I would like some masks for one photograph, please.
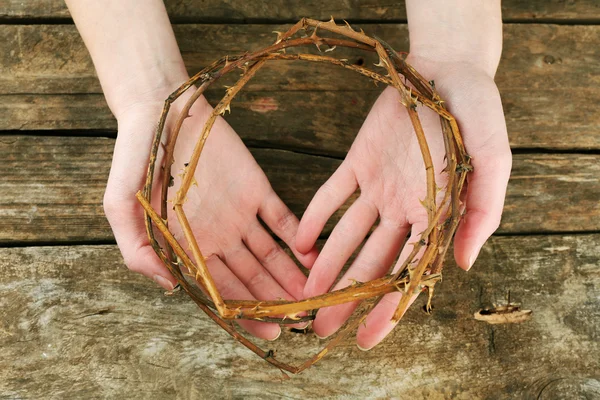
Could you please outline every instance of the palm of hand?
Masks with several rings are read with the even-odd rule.
[[[327,183],[323,185],[309,206],[301,222],[297,243],[298,249],[302,251],[310,249],[328,218],[359,187],[360,195],[336,226],[313,267],[305,289],[305,296],[314,296],[327,291],[344,264],[363,240],[379,217],[379,222],[348,271],[332,290],[337,290],[349,285],[354,281],[366,281],[378,278],[387,272],[400,252],[398,267],[413,249],[409,244],[402,249],[408,231],[412,229],[408,243],[416,242],[427,226],[427,214],[420,201],[426,197],[426,183],[424,163],[410,120],[395,89],[389,87],[380,96],[370,112],[345,160]],[[409,58],[409,62],[429,79],[434,79],[438,90],[458,121],[476,172],[470,176],[467,198],[467,217],[457,233],[455,244],[455,256],[459,265],[468,270],[473,255],[498,225],[510,168],[510,154],[500,99],[493,79],[480,71],[463,65],[437,65]],[[359,328],[357,339],[360,347],[371,348],[383,339],[394,326],[390,320],[400,299],[399,292],[386,296],[367,318],[366,325]],[[419,107],[419,114],[434,162],[437,187],[444,186],[444,148],[438,115],[423,107]],[[339,328],[355,308],[357,304],[349,304],[322,309],[313,324],[314,331],[321,336],[329,336]]]
[[[196,183],[188,193],[184,208],[209,270],[222,297],[226,299],[253,300],[301,299],[306,278],[291,259],[275,241],[258,220],[263,220],[272,231],[294,249],[298,220],[272,189],[267,178],[239,137],[220,116],[216,121],[202,154],[195,174]],[[182,171],[185,163],[190,159],[195,142],[211,110],[208,106],[199,106],[192,109],[190,117],[184,122],[174,154],[173,176],[178,171]],[[275,338],[280,330],[277,325],[246,321],[240,324],[256,337]],[[309,265],[315,260],[316,253],[303,254],[295,252],[300,261]],[[180,186],[181,174],[174,177],[176,187]],[[183,240],[183,233],[175,231],[176,238]],[[173,211],[170,220],[176,220]]]
[[[263,172],[235,132],[222,118],[218,118],[206,143],[195,174],[196,183],[191,187],[184,205],[186,215],[216,286],[224,299],[253,300],[298,299],[302,297],[306,277],[261,224],[259,218],[293,250],[298,220],[274,192]],[[119,120],[119,133],[104,202],[106,214],[128,267],[156,280],[165,288],[173,284],[157,277],[171,276],[151,248],[144,227],[141,208],[135,198],[135,193],[144,182],[148,156],[138,149],[150,148],[154,119],[163,106],[159,103],[137,105],[128,110],[126,117]],[[202,97],[195,103],[183,125],[174,152],[174,164],[171,170],[175,185],[169,191],[169,199],[173,198],[181,182],[181,171],[189,160],[197,138],[212,109]],[[253,335],[272,340],[281,333],[278,325],[243,320],[240,324]],[[170,227],[184,248],[188,247],[172,208],[168,206]],[[153,195],[153,208],[160,210],[160,191],[162,174],[157,174]],[[306,254],[294,253],[304,265],[311,265],[316,257],[316,251]],[[179,115],[182,99],[173,105],[170,114]],[[164,153],[161,149],[158,156],[160,165]]]

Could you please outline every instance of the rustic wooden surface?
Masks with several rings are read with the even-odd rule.
[[[219,331],[183,294],[168,298],[151,282],[126,270],[100,206],[116,134],[116,123],[107,108],[90,59],[61,0],[0,0],[0,289],[0,399],[71,398],[197,399],[212,398],[587,399],[600,399],[600,115],[600,4],[595,0],[503,1],[504,31],[504,55],[497,75],[515,159],[501,228],[483,249],[479,260],[469,274],[456,269],[451,259],[435,299],[435,313],[429,318],[419,308],[425,301],[420,299],[389,338],[369,353],[359,352],[351,338],[314,368],[288,380]],[[297,63],[276,63],[260,73],[236,99],[228,120],[248,145],[284,200],[299,216],[318,186],[338,166],[380,89],[345,70]],[[404,3],[378,0],[313,2],[206,0],[165,0],[190,73],[218,57],[264,46],[275,38],[272,32],[303,16],[345,18],[386,39],[399,50],[407,50]],[[491,326],[474,320],[473,313],[502,299],[509,288],[515,300],[534,312],[532,320],[523,324]],[[316,336],[285,333],[280,342],[262,344],[278,350],[278,356],[298,361],[324,344]],[[354,63],[372,63],[371,57],[349,51],[346,56]],[[212,90],[209,100],[222,94]]]
[[[577,149],[600,149],[600,116],[595,107],[600,101],[600,46],[600,26],[505,25],[504,50],[497,80],[502,96],[512,148]],[[0,69],[0,129],[10,130],[63,129],[116,129],[116,125],[101,95],[93,95],[101,92],[90,58],[74,26],[66,25],[0,25],[0,54],[5,54]],[[329,154],[343,155],[350,145],[370,106],[381,89],[355,73],[332,67],[303,63],[278,62],[270,64],[253,79],[232,105],[233,113],[228,119],[244,138],[299,148],[315,147]],[[182,25],[175,28],[190,74],[194,73],[223,54],[237,54],[269,44],[273,39],[272,30],[284,30],[285,26],[245,25]],[[365,24],[365,30],[387,39],[398,49],[407,49],[407,31],[405,25]],[[349,51],[347,57],[355,63],[377,61],[362,53]],[[209,99],[215,99],[221,92],[212,92]],[[288,122],[291,115],[298,122],[293,125]]]
[[[0,321],[0,392],[4,398],[71,398],[192,399],[222,397],[227,398],[389,398],[409,399],[476,398],[593,399],[600,397],[600,300],[597,293],[600,286],[600,234],[568,236],[493,237],[485,246],[473,270],[465,274],[450,261],[435,300],[435,309],[431,318],[419,309],[426,301],[420,298],[390,337],[369,353],[359,351],[351,338],[313,368],[289,380],[233,341],[207,318],[182,294],[166,298],[155,284],[125,270],[116,246],[63,246],[1,249],[0,304],[5,315]],[[474,320],[473,313],[504,298],[504,291],[511,288],[513,299],[534,310],[532,321],[518,325],[489,325]],[[326,343],[315,336],[285,332],[279,342],[261,344],[278,351],[278,356],[298,361]]]
[[[357,0],[301,1],[269,0],[257,0],[250,2],[230,0],[206,0],[202,1],[184,0],[166,0],[165,2],[170,18],[176,22],[230,22],[285,21],[294,22],[304,16],[320,19],[329,19],[331,15],[341,19],[367,21],[387,21],[406,20],[405,1]],[[536,0],[532,1],[504,0],[502,4],[503,16],[504,21],[585,21],[590,22],[600,20],[600,6],[596,0]],[[9,19],[63,19],[71,17],[63,1],[59,0],[0,0],[0,18]]]
[[[59,242],[79,240],[110,240],[113,236],[102,212],[102,198],[110,166],[114,139],[93,137],[15,136],[0,137],[0,205],[0,243],[40,241]],[[515,154],[513,162],[513,170],[507,195],[500,233],[588,231],[600,231],[600,154]],[[342,160],[282,150],[253,148],[252,153],[265,171],[276,191],[294,212],[300,217],[315,192],[340,164]],[[333,218],[325,229],[329,232],[337,218]]]

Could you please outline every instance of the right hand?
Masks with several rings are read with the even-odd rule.
[[[303,265],[312,265],[317,255],[316,249],[302,255],[294,249],[298,220],[277,195],[263,172],[241,140],[223,118],[219,117],[216,121],[201,156],[195,176],[198,185],[191,187],[184,207],[203,256],[218,289],[224,299],[251,300],[302,299],[306,277],[261,224],[259,218],[280,238],[287,244]],[[154,100],[138,102],[118,114],[118,133],[111,170],[104,199],[104,208],[127,267],[148,277],[169,291],[177,282],[154,252],[147,237],[142,209],[134,195],[145,183],[149,154],[156,124],[169,91],[165,91]],[[174,154],[174,164],[171,171],[176,185],[169,191],[169,199],[173,198],[181,180],[179,175],[190,157],[196,141],[212,109],[202,96],[190,110],[191,117],[186,119],[180,132]],[[281,333],[279,325],[250,321],[240,321],[240,325],[257,337],[273,340]],[[188,248],[173,211],[169,209],[170,228],[184,248]],[[170,115],[178,115],[189,95],[185,94],[171,106]],[[160,189],[153,192],[153,207],[160,211]],[[162,176],[154,181],[154,188],[160,188]],[[158,162],[159,166],[165,151],[159,149]],[[168,135],[169,118],[164,136]],[[157,167],[157,176],[162,171]]]

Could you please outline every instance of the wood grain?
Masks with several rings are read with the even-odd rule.
[[[600,100],[600,28],[596,26],[507,25],[505,31],[505,48],[497,79],[502,96],[512,148],[577,149],[600,149],[600,115],[594,108]],[[342,156],[349,147],[371,105],[381,90],[358,75],[332,67],[284,62],[270,65],[253,80],[234,103],[230,122],[244,139],[276,147],[293,148]],[[99,93],[100,89],[91,61],[74,27],[61,25],[43,26],[0,26],[0,50],[5,60],[0,66],[0,130],[75,129],[116,129],[116,124]],[[204,65],[224,54],[236,54],[271,42],[273,26],[258,25],[240,26],[208,25],[188,25],[175,27],[190,72],[196,72]],[[407,49],[405,25],[364,25],[367,30],[391,41],[399,49]],[[350,52],[346,55],[354,62],[372,62],[370,58]],[[222,94],[219,90],[208,95],[213,101]]]
[[[435,296],[433,316],[426,316],[420,309],[426,299],[419,299],[391,335],[379,346],[367,353],[358,350],[351,337],[313,368],[289,380],[218,330],[183,294],[168,298],[150,281],[125,269],[116,246],[93,246],[10,248],[0,249],[0,393],[1,398],[129,398],[133,399],[280,398],[506,399],[556,399],[597,398],[600,393],[600,311],[598,292],[600,285],[600,234],[567,236],[493,237],[485,246],[475,267],[466,274],[449,262]],[[502,299],[509,288],[514,301],[533,311],[533,319],[526,323],[492,326],[474,320],[473,313]],[[277,342],[261,344],[278,351],[277,357],[300,361],[325,343],[314,336],[285,332]]]
[[[112,234],[103,214],[101,202],[110,166],[114,138],[19,136],[0,136],[0,174],[3,178],[0,182],[0,242],[8,243],[13,242],[112,240]],[[509,185],[502,225],[499,231],[504,233],[600,230],[600,156],[580,154],[517,154],[514,159],[513,173]],[[292,210],[300,216],[318,188],[340,164],[340,160],[331,158],[270,149],[252,149],[253,154],[266,173],[275,189]],[[328,233],[345,208],[342,208],[325,228]]]
[[[362,1],[354,0],[331,0],[326,2],[314,1],[290,2],[282,0],[269,1],[263,0],[249,2],[230,0],[214,0],[198,2],[187,0],[166,0],[165,2],[170,18],[177,22],[189,21],[202,22],[223,22],[240,23],[250,21],[294,21],[302,17],[308,17],[320,19],[329,19],[331,15],[341,19],[385,21],[406,20],[405,1],[386,2],[375,0]],[[527,21],[546,20],[600,20],[600,8],[597,2],[593,0],[563,1],[559,0],[533,1],[504,0],[502,4],[503,19],[508,20],[523,20]],[[62,19],[70,17],[64,2],[60,0],[0,0],[0,19],[33,19],[37,18],[52,19]]]

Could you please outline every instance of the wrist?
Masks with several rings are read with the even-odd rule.
[[[102,83],[103,90],[108,104],[112,112],[118,121],[130,110],[142,107],[147,108],[162,108],[167,97],[190,78],[183,67],[176,64],[171,66],[167,63],[162,63],[162,66],[155,66],[144,69],[140,69],[137,74],[132,72],[130,79],[114,80],[110,80]],[[169,70],[161,70],[164,67]]]
[[[500,6],[500,0],[456,0],[452,1],[444,0],[432,0],[425,2],[418,0],[407,0],[407,10],[410,41],[410,54],[419,59],[440,63],[467,64],[482,70],[492,77],[494,76],[500,59],[502,47],[502,26]]]

